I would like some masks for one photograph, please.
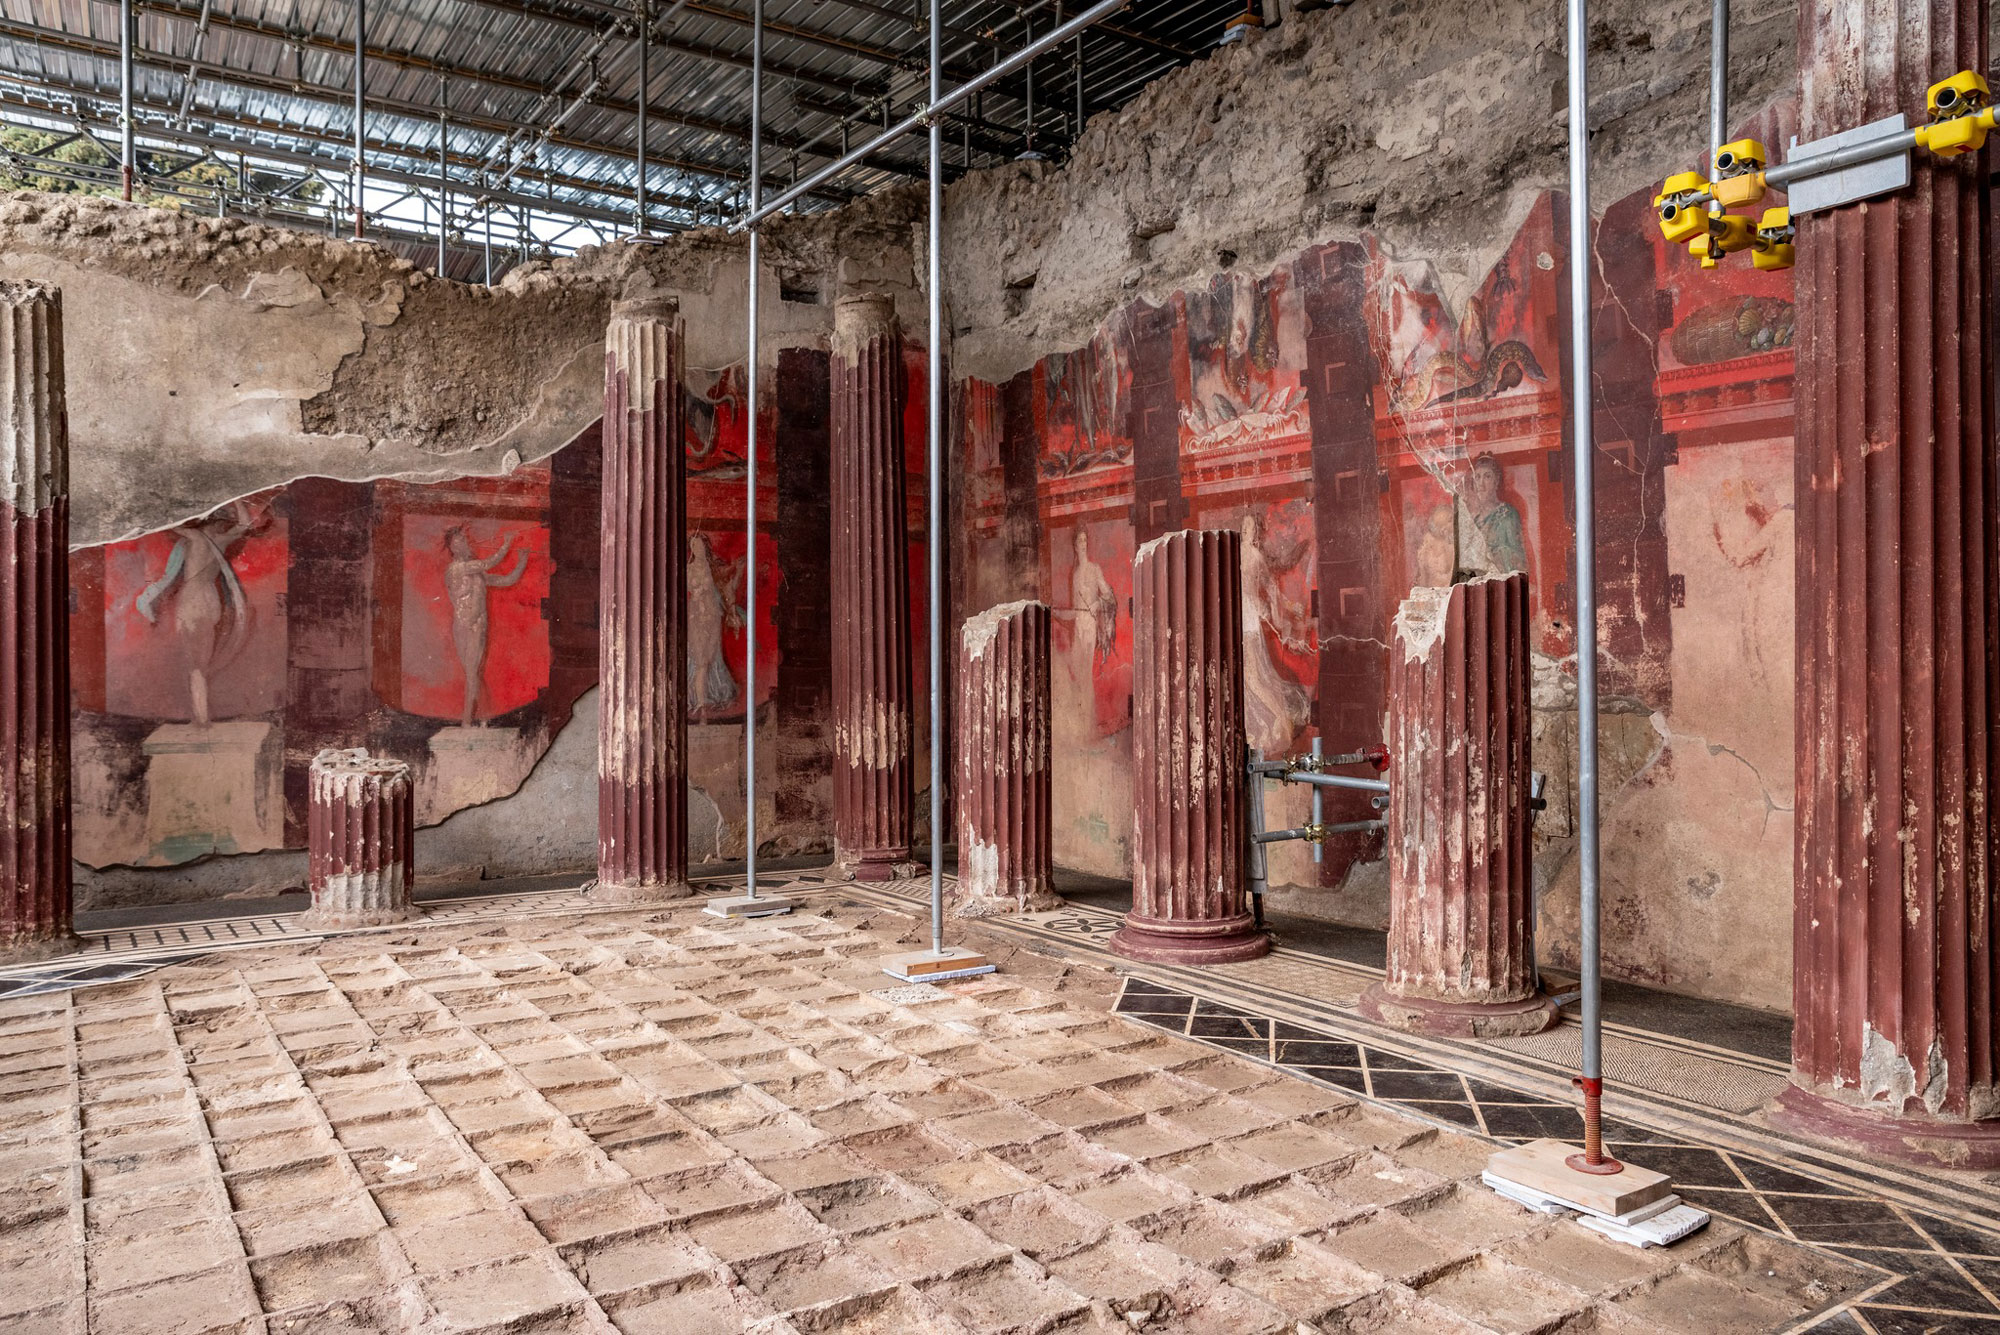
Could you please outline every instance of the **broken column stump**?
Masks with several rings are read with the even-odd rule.
[[[68,448],[60,293],[50,287],[0,282],[0,481],[7,553],[0,569],[0,743],[0,812],[6,834],[0,841],[0,962],[20,963],[73,949],[71,877],[71,770],[68,542]]]
[[[1395,617],[1389,686],[1390,803],[1386,815],[1391,904],[1386,975],[1360,999],[1362,1012],[1404,1030],[1477,1037],[1538,1033],[1556,1023],[1559,1011],[1537,985],[1533,947],[1530,673],[1528,579],[1519,573],[1412,591]]]
[[[383,925],[416,917],[410,900],[414,877],[414,788],[409,764],[371,755],[365,748],[321,750],[309,767],[308,863],[311,904],[300,923],[310,931]]]
[[[1270,937],[1255,927],[1246,889],[1246,750],[1239,534],[1232,531],[1183,531],[1157,538],[1141,548],[1134,562],[1133,721],[1133,908],[1108,947],[1126,958],[1165,963],[1223,963],[1256,958],[1270,950]]]
[[[968,917],[1049,909],[1060,904],[1051,882],[1051,755],[1050,608],[1041,602],[1023,601],[999,606],[968,619],[962,630],[958,672],[958,873],[956,914]]]
[[[2000,566],[1993,418],[1992,271],[1987,163],[1972,153],[1945,160],[1920,155],[1906,190],[1805,216],[1797,234],[1797,551],[1792,1085],[1769,1112],[1773,1123],[1883,1157],[1973,1171],[2000,1169],[2000,937],[1996,937],[1993,711],[2000,703],[1995,575]],[[1987,0],[1880,6],[1857,0],[1824,0],[1799,8],[1800,139],[1813,140],[1925,102],[1928,82],[1986,62]]]
[[[591,897],[611,902],[649,902],[688,895],[686,835],[685,456],[681,383],[682,331],[677,301],[667,296],[619,301],[612,310],[606,337],[606,381],[602,439],[599,635],[600,687],[598,876]]]
[[[831,377],[832,657],[835,845],[837,863],[857,880],[882,881],[911,873],[912,811],[912,686],[903,408],[905,387],[902,342],[891,297],[872,294],[845,295],[836,305]]]

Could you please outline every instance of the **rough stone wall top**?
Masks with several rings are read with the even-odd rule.
[[[650,244],[586,247],[570,258],[520,265],[492,288],[440,280],[384,248],[232,218],[200,217],[102,198],[18,192],[0,197],[0,280],[34,280],[65,291],[76,541],[88,544],[163,529],[255,491],[311,474],[355,481],[394,476],[417,480],[496,474],[545,457],[584,431],[601,411],[602,339],[612,303],[622,297],[677,296],[688,319],[690,366],[718,369],[744,357],[747,286],[744,239],[709,227]],[[764,230],[765,287],[760,313],[767,372],[783,347],[826,344],[834,319],[827,302],[784,300],[786,287],[826,293],[860,282],[915,310],[922,304],[911,270],[919,195],[895,188],[836,212],[770,219]]]
[[[958,327],[954,373],[999,382],[1047,353],[1081,346],[1108,311],[1138,296],[1157,301],[1222,269],[1261,271],[1309,245],[1375,233],[1393,253],[1421,254],[1469,289],[1490,267],[1538,193],[1566,183],[1565,60],[1561,7],[1529,0],[1374,0],[1286,15],[1282,23],[1153,82],[1122,110],[1093,117],[1064,169],[1024,162],[973,173],[947,192],[947,296]],[[1591,34],[1593,192],[1601,205],[1700,161],[1706,136],[1709,3],[1704,0],[1597,0]],[[1782,0],[1737,0],[1731,17],[1732,105],[1748,113],[1792,84],[1795,6]]]

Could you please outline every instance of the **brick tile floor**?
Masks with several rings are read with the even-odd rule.
[[[1706,1334],[1779,1328],[1865,1282],[1824,1255],[1720,1223],[1671,1251],[1638,1252],[1508,1204],[1476,1186],[1489,1146],[1111,1013],[1113,974],[1017,951],[1001,975],[935,987],[896,988],[875,966],[912,924],[883,910],[825,903],[788,918],[729,924],[686,904],[669,909],[454,923],[213,956],[110,986],[0,1000],[0,1332],[185,1335],[213,1332],[914,1332],[1686,1331]]]

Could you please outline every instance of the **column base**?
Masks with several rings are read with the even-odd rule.
[[[66,930],[58,934],[23,934],[10,940],[0,941],[0,968],[36,963],[79,953],[83,948],[82,940]]]
[[[1400,995],[1379,982],[1364,991],[1357,1008],[1367,1017],[1403,1031],[1433,1036],[1472,1038],[1515,1037],[1543,1032],[1559,1022],[1560,1012],[1550,996],[1540,993],[1518,1001],[1494,1003],[1456,1002]]]
[[[694,892],[693,887],[685,881],[645,883],[617,883],[600,880],[587,889],[586,894],[591,901],[609,904],[631,904],[638,905],[667,902],[690,897]]]
[[[961,879],[958,896],[949,904],[952,916],[970,919],[1049,911],[1062,907],[1065,901],[1045,882],[1016,895],[969,891]]]
[[[323,911],[309,908],[299,919],[300,928],[309,931],[337,931],[391,925],[415,920],[420,916],[413,907],[406,908],[358,912]]]
[[[1106,945],[1115,954],[1141,962],[1175,964],[1218,964],[1247,961],[1267,955],[1273,943],[1269,933],[1256,929],[1251,915],[1247,914],[1212,922],[1179,922],[1144,919],[1129,913],[1123,926],[1110,936]]]
[[[863,882],[878,883],[910,878],[928,873],[927,865],[912,861],[908,850],[890,850],[863,854],[844,854],[835,862],[839,872],[846,879]]]
[[[1781,1092],[1765,1109],[1767,1121],[1778,1129],[1838,1147],[1907,1164],[1973,1171],[1990,1171],[2000,1167],[2000,1120],[1958,1121],[1927,1116],[1896,1115],[1860,1108],[1794,1085]]]

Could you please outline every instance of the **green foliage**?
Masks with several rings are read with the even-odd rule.
[[[157,207],[213,211],[218,191],[236,187],[236,169],[208,159],[164,178],[182,159],[140,150],[137,157],[141,172],[140,199]],[[90,137],[74,138],[64,144],[64,134],[22,127],[0,127],[0,150],[38,156],[87,168],[117,168],[116,158]],[[122,191],[116,179],[82,179],[0,157],[0,190],[27,189],[58,193],[117,197]],[[302,203],[317,201],[324,193],[324,185],[315,179],[293,193]],[[282,177],[251,171],[252,182],[261,189],[278,189],[285,183]],[[148,190],[143,183],[147,176],[155,177],[156,187]]]

